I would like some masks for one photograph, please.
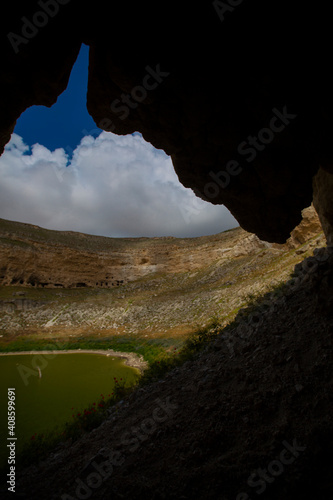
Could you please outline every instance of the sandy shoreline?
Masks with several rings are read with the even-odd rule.
[[[115,357],[119,357],[125,359],[125,364],[132,367],[138,369],[142,373],[146,369],[148,365],[146,361],[144,361],[143,357],[135,353],[122,352],[111,350],[94,350],[75,349],[71,350],[50,350],[30,351],[8,352],[0,352],[0,356],[17,355],[45,355],[70,354],[84,353],[87,354],[97,354]]]

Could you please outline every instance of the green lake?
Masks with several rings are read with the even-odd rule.
[[[2,464],[7,456],[6,443],[8,435],[7,410],[8,402],[8,388],[15,388],[16,428],[17,450],[35,434],[40,434],[60,428],[74,416],[93,403],[99,403],[102,394],[106,399],[112,394],[115,384],[115,378],[121,383],[132,385],[137,379],[139,371],[124,364],[124,359],[110,355],[83,353],[63,354],[58,353],[40,354],[0,355],[1,390],[0,397],[0,440],[1,444],[0,459]]]

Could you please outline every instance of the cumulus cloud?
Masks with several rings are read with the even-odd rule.
[[[23,138],[14,133],[0,160],[0,218],[36,224],[49,229],[70,230],[115,237],[164,236],[189,237],[216,233],[239,225],[224,206],[215,206],[198,199],[191,190],[184,188],[179,182],[172,165],[171,159],[162,151],[155,149],[139,135],[119,136],[102,131],[97,137],[86,135],[75,150],[71,159],[62,148],[51,151],[39,143],[30,147],[25,144]]]

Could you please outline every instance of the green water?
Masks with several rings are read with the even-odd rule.
[[[128,385],[133,384],[137,378],[139,373],[136,369],[126,366],[121,358],[96,354],[79,353],[75,354],[38,355],[12,355],[8,356],[0,355],[0,371],[1,375],[0,388],[0,460],[3,464],[7,452],[6,448],[8,433],[7,422],[8,388],[15,388],[16,427],[17,447],[18,452],[24,443],[30,440],[32,435],[46,433],[62,426],[73,418],[73,414],[80,412],[89,405],[100,400],[103,394],[106,400],[112,393],[115,385],[114,376],[120,382],[124,382]],[[35,366],[41,367],[41,376],[39,376]]]

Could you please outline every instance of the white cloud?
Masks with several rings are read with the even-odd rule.
[[[168,236],[187,237],[216,233],[238,225],[225,207],[212,205],[196,198],[193,192],[180,184],[173,168],[171,160],[163,151],[156,150],[139,135],[119,136],[104,131],[97,137],[85,136],[75,150],[70,161],[63,149],[50,150],[37,143],[30,149],[21,137],[14,133],[0,160],[0,218],[36,224],[50,229],[71,230],[114,237],[139,236]]]

